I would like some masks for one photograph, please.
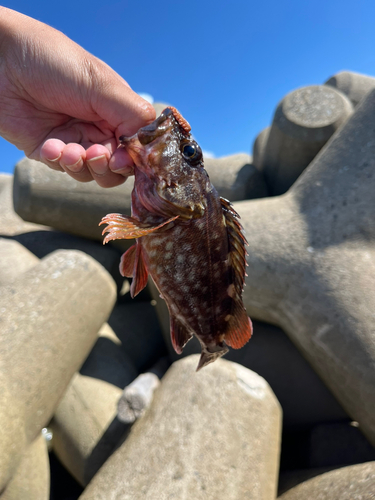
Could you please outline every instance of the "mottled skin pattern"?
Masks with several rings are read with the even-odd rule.
[[[202,354],[198,369],[213,361],[228,351],[227,344],[235,348],[242,347],[251,337],[251,323],[243,306],[241,297],[245,274],[245,240],[237,215],[226,200],[221,199],[211,183],[203,166],[203,159],[199,147],[191,137],[189,125],[174,108],[167,108],[157,120],[131,138],[121,138],[124,146],[132,157],[135,164],[135,185],[132,195],[132,218],[112,213],[102,220],[109,225],[103,232],[108,232],[105,242],[111,239],[137,237],[136,245],[124,254],[120,268],[123,275],[133,276],[132,295],[136,295],[145,285],[148,272],[167,304],[170,313],[172,343],[178,354],[192,335],[196,335],[202,346]]]

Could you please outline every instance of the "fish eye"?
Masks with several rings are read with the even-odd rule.
[[[192,165],[196,164],[200,162],[202,158],[202,153],[201,149],[197,143],[193,142],[189,142],[187,143],[183,143],[181,147],[181,151],[186,160],[188,160]]]

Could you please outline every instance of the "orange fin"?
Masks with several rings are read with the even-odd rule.
[[[220,198],[227,231],[229,248],[229,257],[228,255],[229,264],[232,269],[233,283],[236,297],[240,299],[244,287],[246,272],[246,268],[247,264],[246,259],[247,253],[246,249],[247,241],[244,235],[242,226],[238,220],[240,217],[234,209],[229,201],[223,198]]]
[[[171,339],[173,347],[177,354],[181,354],[183,348],[186,344],[193,336],[182,324],[171,315],[170,318],[170,325]]]
[[[235,307],[234,307],[232,319],[230,320],[228,325],[229,329],[225,336],[225,343],[231,347],[235,349],[239,349],[243,347],[250,339],[252,335],[253,328],[252,327],[252,323],[246,312],[245,308],[241,302],[237,302]]]
[[[112,240],[119,239],[131,239],[145,236],[153,232],[178,218],[178,216],[173,217],[156,226],[144,223],[132,217],[119,214],[107,214],[98,225],[107,224],[107,227],[103,230],[102,234],[108,233],[104,239],[103,244],[107,243]]]
[[[134,244],[122,255],[120,263],[120,274],[125,277],[132,277],[134,268],[136,253],[136,244]]]
[[[130,290],[131,297],[133,298],[144,289],[147,283],[148,277],[148,271],[142,255],[142,246],[138,241],[136,244],[136,248],[134,265],[133,274],[133,278]]]

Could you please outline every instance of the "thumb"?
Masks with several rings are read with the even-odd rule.
[[[132,90],[125,80],[107,65],[101,61],[95,58],[97,63],[95,67],[96,74],[93,79],[95,83],[91,86],[90,99],[92,108],[99,118],[107,121],[111,128],[115,127],[117,138],[122,135],[130,136],[136,133],[141,127],[146,125],[151,122],[157,117],[153,106]]]

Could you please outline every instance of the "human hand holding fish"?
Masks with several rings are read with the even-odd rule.
[[[136,239],[135,243],[121,258],[120,271],[123,276],[133,278],[130,291],[133,298],[145,287],[149,273],[169,309],[171,338],[175,351],[180,354],[186,343],[195,335],[201,344],[202,350],[198,370],[228,352],[228,346],[239,350],[252,336],[252,326],[242,302],[242,295],[246,273],[246,241],[238,215],[228,200],[221,198],[211,183],[204,167],[202,151],[190,134],[190,125],[175,108],[169,107],[151,124],[139,129],[136,135],[120,137],[121,145],[131,157],[135,165],[135,181],[132,196],[132,215],[110,214],[103,218],[100,224],[108,224],[103,231],[104,243],[116,239]]]
[[[64,171],[81,183],[95,179],[101,187],[111,187],[123,183],[127,176],[133,173],[133,161],[124,149],[117,149],[118,137],[122,134],[132,134],[155,118],[154,108],[132,90],[126,82],[114,70],[55,29],[20,13],[0,6],[0,135],[23,151],[29,158],[41,161],[54,170]]]

